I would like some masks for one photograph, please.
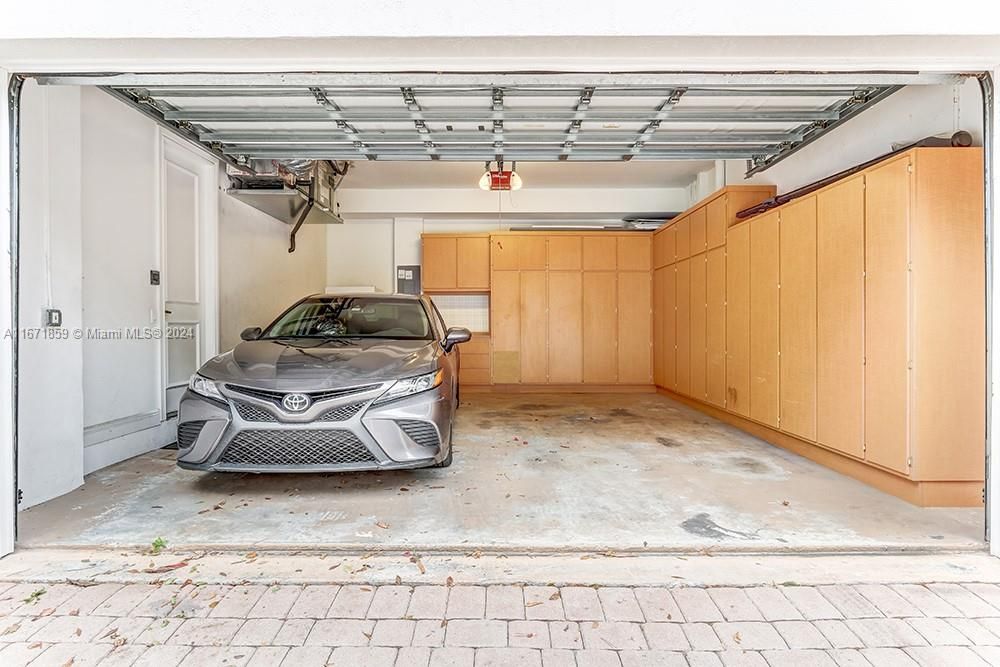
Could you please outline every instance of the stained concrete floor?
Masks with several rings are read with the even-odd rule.
[[[206,474],[177,469],[168,449],[131,459],[88,476],[79,490],[20,513],[20,546],[147,546],[159,536],[174,548],[212,547],[392,549],[519,552],[530,551],[706,551],[832,550],[983,549],[983,509],[919,509],[658,395],[560,395],[468,394],[463,400],[455,428],[456,459],[449,469],[371,473],[307,475]]]

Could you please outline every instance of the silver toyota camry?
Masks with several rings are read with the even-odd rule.
[[[286,472],[347,471],[450,466],[452,461],[451,438],[453,417],[458,404],[458,345],[471,337],[468,329],[447,328],[439,312],[426,296],[316,295],[301,299],[265,328],[244,329],[240,345],[206,363],[193,377],[179,404],[177,465],[189,469],[215,471]]]

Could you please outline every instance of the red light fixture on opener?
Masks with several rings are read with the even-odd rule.
[[[521,178],[516,172],[516,162],[513,161],[511,170],[504,170],[504,163],[500,159],[495,170],[491,169],[492,162],[487,162],[485,166],[485,171],[479,181],[479,185],[480,189],[488,191],[509,191],[521,189],[523,184]]]

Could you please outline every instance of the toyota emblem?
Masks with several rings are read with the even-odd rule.
[[[285,410],[289,412],[293,412],[297,413],[305,410],[310,406],[311,402],[310,398],[306,395],[301,393],[292,393],[284,396],[282,400],[282,405]]]

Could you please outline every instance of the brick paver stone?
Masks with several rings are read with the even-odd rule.
[[[481,619],[485,617],[486,599],[486,588],[478,586],[456,586],[450,589],[446,613],[446,618],[453,619]]]
[[[275,667],[281,664],[290,649],[288,647],[274,646],[264,646],[256,649],[246,667]],[[101,667],[105,667],[102,663]]]
[[[385,647],[337,647],[331,654],[327,663],[330,667],[393,667],[396,657],[396,649]]]
[[[406,615],[415,619],[444,619],[448,596],[448,588],[443,586],[418,586],[413,589]]]
[[[767,667],[767,662],[759,652],[753,651],[731,649],[718,654],[726,667]]]
[[[407,586],[381,586],[376,589],[375,594],[367,612],[367,617],[374,619],[389,619],[400,618],[405,615],[409,605],[412,589]]]
[[[648,651],[622,651],[618,653],[623,667],[688,667],[688,663],[682,653],[662,650],[652,650]]]
[[[563,649],[544,649],[541,651],[542,667],[576,667],[575,652]]]
[[[617,652],[609,650],[599,649],[588,649],[577,652],[577,667],[621,667],[621,661]]]
[[[302,590],[298,597],[288,612],[287,617],[293,619],[317,619],[326,617],[336,595],[339,590],[339,586],[319,585],[307,585]]]
[[[693,650],[700,651],[714,651],[721,650],[722,646],[718,636],[712,626],[704,623],[686,623],[681,626],[682,630],[690,643]]]
[[[510,647],[542,649],[550,647],[549,630],[548,622],[542,621],[509,621],[508,626],[508,643]]]
[[[316,622],[309,618],[286,619],[271,643],[276,645],[287,646],[300,646],[304,644],[307,637]]]
[[[773,624],[790,649],[827,649],[833,647],[827,638],[811,623],[804,621],[780,621]]]
[[[437,619],[422,619],[417,621],[416,620],[413,641],[413,645],[423,647],[439,647],[444,645],[444,641],[446,621]]]
[[[274,586],[268,587],[246,616],[253,618],[285,618],[302,591],[302,587],[294,585]]]
[[[540,650],[527,648],[482,648],[476,650],[475,661],[475,667],[542,667]]]
[[[663,622],[670,621],[679,623],[684,621],[681,611],[668,590],[663,588],[637,588],[634,593],[646,620],[650,622]]]
[[[837,667],[837,664],[830,655],[821,650],[809,649],[791,649],[787,650],[769,650],[761,653],[769,667]]]
[[[819,592],[828,600],[847,618],[879,618],[884,616],[882,612],[851,586],[845,585],[818,586]]]
[[[231,640],[231,644],[245,646],[266,646],[274,643],[274,639],[285,623],[280,619],[264,618],[248,619],[239,629]]]
[[[430,661],[431,649],[428,647],[404,647],[399,649],[396,660],[395,667],[428,667]]]
[[[946,665],[953,665],[965,667],[990,667],[988,663],[967,647],[951,646],[942,646],[938,647],[913,647],[905,649],[906,653],[920,665],[924,667],[940,667]]]
[[[631,588],[617,587],[601,587],[597,591],[597,593],[607,621],[642,622],[646,620],[635,595]]]
[[[705,651],[693,651],[685,654],[687,660],[690,667],[722,667],[722,663],[717,653]]]
[[[1000,588],[997,584],[985,583],[967,583],[962,585],[970,591],[984,600],[995,608],[1000,608]]]
[[[373,586],[363,586],[351,585],[341,587],[327,613],[327,618],[361,619],[365,617],[375,593]]]
[[[950,618],[945,619],[947,623],[958,630],[970,640],[972,644],[986,646],[1000,646],[1000,636],[995,632],[1000,631],[1000,620],[996,619],[984,619]],[[991,631],[986,625],[990,622],[994,623],[995,631]]]
[[[180,645],[153,645],[146,650],[133,665],[132,667],[174,667],[180,664],[187,655],[191,651],[191,647]]]
[[[550,641],[553,648],[566,649],[579,649],[583,648],[583,642],[578,623],[569,621],[549,621],[549,631]]]
[[[988,603],[982,598],[960,585],[951,583],[928,584],[927,588],[957,608],[963,615],[974,618],[985,617],[1000,617],[1000,611]]]
[[[943,617],[957,617],[962,615],[956,608],[922,585],[914,584],[898,584],[889,587],[914,605],[926,616]]]
[[[781,591],[802,614],[806,620],[837,619],[842,619],[844,615],[813,587],[797,586],[782,587]]]
[[[927,643],[920,634],[904,621],[900,619],[849,619],[844,622],[864,643],[868,648],[920,646]]]
[[[486,618],[508,620],[520,620],[525,618],[524,596],[522,586],[495,585],[487,587],[486,596]]]
[[[886,585],[880,584],[854,585],[855,590],[877,607],[880,612],[888,617],[916,617],[924,615],[917,607]]]
[[[789,620],[802,620],[803,616],[779,589],[772,587],[753,587],[745,590],[747,595],[760,612],[764,619],[768,621]]]
[[[759,622],[725,622],[713,624],[713,628],[720,639],[723,646],[731,649],[750,650],[783,649],[787,646],[775,628],[770,624]]]
[[[680,625],[676,623],[645,623],[642,627],[648,646],[652,649],[671,651],[685,651],[690,649],[691,647]]]
[[[256,585],[238,586],[231,589],[229,593],[209,612],[209,617],[224,618],[239,618],[246,617],[250,611],[264,593],[267,587]]]
[[[870,667],[871,663],[856,649],[832,649],[826,652],[834,661],[838,667]]]
[[[202,646],[219,646],[228,644],[232,639],[243,623],[243,619],[221,618],[194,618],[185,620],[177,630],[173,633],[168,641],[169,643]]]
[[[929,617],[919,617],[906,620],[930,645],[968,645],[972,643],[967,637],[944,619]]]
[[[484,647],[507,647],[507,623],[499,620],[469,619],[449,620],[446,628],[445,641],[446,646],[479,648]]]
[[[431,654],[430,667],[473,667],[474,663],[475,653],[474,649],[461,647],[446,647],[433,649]]]
[[[525,608],[525,617],[530,620],[562,620],[566,618],[559,590],[554,587],[525,586],[524,590]]]
[[[709,595],[727,621],[763,621],[764,618],[761,613],[742,589],[736,588],[721,587],[708,590]]]
[[[724,617],[704,589],[692,588],[683,588],[670,591],[687,622],[707,622],[722,621]]]
[[[559,592],[561,596],[566,619],[578,621],[599,621],[604,620],[604,615],[600,601],[596,591],[591,587],[562,587]]]
[[[313,646],[300,646],[290,648],[282,665],[290,667],[325,667],[331,655],[332,651],[329,647]]]
[[[375,624],[370,643],[374,646],[401,647],[412,645],[416,623],[412,620],[396,619],[380,619]]]
[[[634,623],[604,621],[606,622],[582,622],[580,627],[583,638],[584,647],[590,649],[609,649],[613,650],[632,649],[647,649],[648,645],[642,632],[642,624]]]
[[[91,613],[95,615],[120,616],[129,615],[140,603],[154,591],[158,590],[156,586],[145,584],[131,584],[121,588],[101,603]]]
[[[364,646],[368,645],[376,622],[370,620],[348,619],[323,619],[315,622],[305,641],[306,646]]]

